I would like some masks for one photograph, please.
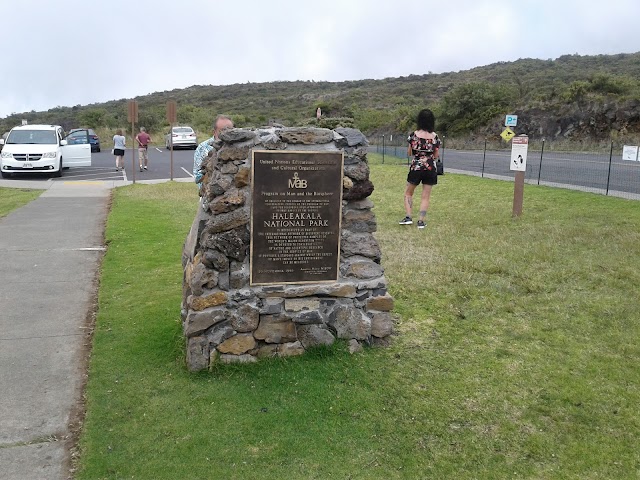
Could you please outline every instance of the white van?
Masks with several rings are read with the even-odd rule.
[[[5,141],[0,138],[0,142],[3,146],[0,156],[0,171],[2,178],[9,178],[15,173],[48,173],[52,176],[61,176],[63,168],[82,166],[91,166],[91,148],[88,130],[78,130],[66,136],[62,127],[54,125],[25,125],[13,127]]]

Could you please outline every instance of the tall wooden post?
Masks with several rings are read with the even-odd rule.
[[[174,125],[177,121],[177,104],[175,100],[169,100],[167,103],[167,119],[170,128],[169,132],[170,146],[170,180],[173,180],[173,134],[172,130]]]
[[[130,100],[128,103],[128,119],[131,123],[132,139],[132,180],[135,185],[135,154],[136,150],[135,139],[135,124],[138,120],[138,103],[134,100]]]
[[[525,171],[517,171],[515,175],[514,195],[513,200],[513,204],[512,217],[518,217],[522,214],[523,206],[523,197],[524,187]]]
[[[514,194],[512,216],[514,217],[518,217],[522,214],[524,185],[528,146],[528,137],[525,135],[520,135],[512,139],[512,149],[510,163],[510,170],[515,171],[515,175]]]

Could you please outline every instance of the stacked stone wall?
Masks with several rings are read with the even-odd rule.
[[[309,348],[321,345],[331,345],[337,338],[349,341],[352,352],[363,344],[386,345],[393,330],[393,298],[389,295],[383,269],[380,264],[381,252],[374,235],[376,224],[372,201],[368,198],[373,191],[367,159],[367,140],[359,130],[348,128],[327,129],[315,128],[276,128],[252,129],[234,129],[223,132],[203,164],[205,172],[201,192],[202,202],[185,243],[183,254],[184,271],[182,317],[187,346],[187,366],[192,371],[205,369],[218,362],[253,362],[262,357],[301,355]],[[339,278],[334,282],[250,286],[250,258],[251,153],[255,150],[344,151],[344,166]]]

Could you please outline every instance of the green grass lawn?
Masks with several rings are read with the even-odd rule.
[[[28,203],[38,197],[43,192],[40,190],[34,190],[11,188],[6,188],[0,187],[0,218],[1,218],[7,215],[12,211]]]
[[[293,359],[266,360],[254,365],[217,366],[212,372],[189,374],[185,367],[179,314],[181,297],[181,248],[194,215],[197,197],[193,184],[137,185],[116,190],[106,235],[110,246],[103,262],[98,313],[86,395],[87,417],[81,439],[77,478],[198,479],[389,479],[638,478],[640,467],[640,203],[602,196],[526,185],[523,217],[511,219],[512,183],[447,174],[434,189],[427,229],[396,225],[404,215],[401,202],[407,167],[373,165],[372,176],[383,263],[396,303],[398,334],[391,347],[349,356],[343,343]]]

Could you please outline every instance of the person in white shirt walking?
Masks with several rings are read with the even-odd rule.
[[[115,134],[113,138],[114,145],[113,154],[115,155],[116,167],[116,171],[124,170],[124,159],[126,144],[126,139],[121,129],[118,129]]]

